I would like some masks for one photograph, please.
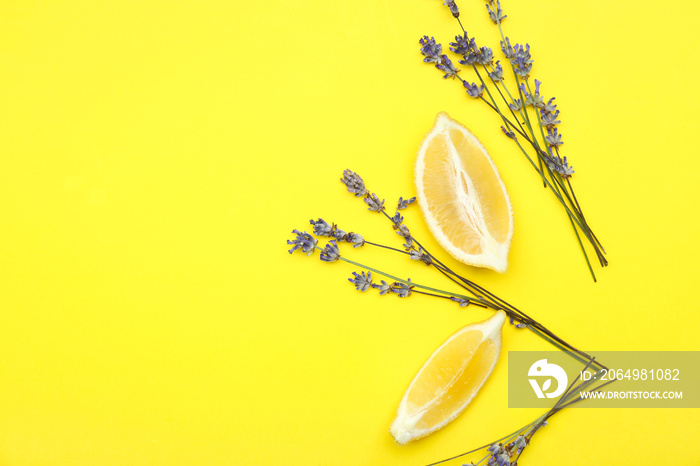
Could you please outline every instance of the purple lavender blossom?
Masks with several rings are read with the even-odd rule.
[[[314,235],[319,236],[332,236],[333,227],[331,225],[321,218],[315,221],[311,218],[310,223],[313,227]]]
[[[363,292],[368,290],[372,284],[372,277],[371,272],[368,271],[366,275],[364,271],[360,274],[356,273],[358,272],[353,272],[354,278],[347,279],[356,286],[356,290]]]
[[[330,242],[326,244],[326,245],[321,253],[320,258],[322,261],[329,262],[334,262],[338,260],[340,256],[339,249],[335,240],[331,240]]]
[[[307,256],[311,255],[315,249],[317,242],[318,241],[309,234],[295,229],[291,232],[297,235],[296,239],[292,240],[287,240],[287,245],[294,245],[289,251],[290,254],[299,249],[301,249],[303,253],[307,253]]]
[[[348,169],[343,172],[343,178],[341,178],[341,182],[347,187],[348,192],[353,193],[357,197],[363,196],[368,193],[368,191],[365,186],[363,179],[357,174]]]
[[[454,17],[457,18],[459,17],[459,10],[455,2],[455,0],[445,0],[443,4],[443,5],[447,6]]]
[[[483,85],[479,86],[475,83],[471,83],[471,84],[464,80],[463,84],[466,89],[467,93],[470,97],[476,98],[480,98],[485,90],[485,88]]]

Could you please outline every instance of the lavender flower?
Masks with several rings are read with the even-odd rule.
[[[521,44],[515,44],[514,48],[514,52],[515,58],[521,58],[527,62],[532,62],[531,57],[530,48],[529,44],[525,44],[524,48]]]
[[[540,94],[539,89],[542,82],[536,79],[534,80],[535,84],[535,92],[533,96],[532,95],[533,101],[533,105],[538,108],[543,108],[544,106],[543,98]]]
[[[509,108],[514,112],[520,111],[522,107],[522,103],[521,99],[514,99],[512,103],[508,104]]]
[[[339,241],[342,241],[346,239],[347,234],[348,233],[343,230],[339,229],[334,225],[331,234],[329,235]]]
[[[415,287],[411,283],[410,277],[408,283],[398,282],[394,282],[391,286],[391,291],[398,294],[399,297],[402,298],[410,296],[411,290]]]
[[[392,223],[397,227],[403,223],[404,217],[397,211],[393,217],[391,219]]]
[[[428,265],[432,264],[432,261],[430,255],[429,255],[422,250],[422,248],[419,248],[419,250],[412,249],[410,252],[410,259],[415,260],[419,260]]]
[[[494,443],[487,449],[491,454],[492,456],[496,456],[504,451],[502,444],[498,443]]]
[[[541,110],[540,114],[541,116],[541,126],[549,128],[555,127],[554,126],[561,123],[561,121],[557,120],[559,114],[559,110],[553,113],[545,111],[546,110]]]
[[[509,60],[511,60],[515,58],[515,52],[513,48],[510,43],[510,41],[508,37],[507,37],[502,41],[500,42],[501,48],[502,51],[505,57]]]
[[[443,4],[443,5],[448,6],[452,14],[455,18],[459,18],[459,11],[457,6],[455,2],[455,0],[445,0]]]
[[[561,145],[564,143],[560,140],[562,139],[560,133],[559,135],[558,130],[555,126],[555,128],[548,128],[548,135],[544,137],[548,145],[556,147]]]
[[[497,61],[495,66],[492,72],[489,72],[488,75],[492,80],[495,84],[503,80],[503,69],[501,65],[500,66],[500,61]]]
[[[529,77],[532,67],[532,62],[529,62],[522,58],[515,57],[511,62],[514,67],[514,71],[520,78],[525,79]]]
[[[493,52],[491,48],[487,47],[481,47],[478,54],[477,61],[480,64],[485,66],[486,65],[490,64],[493,59]]]
[[[381,284],[372,284],[371,286],[379,290],[379,295],[383,295],[391,291],[391,285],[385,281],[381,279]]]
[[[527,445],[527,440],[525,436],[523,435],[518,435],[514,441],[510,444],[511,448],[517,448],[517,452],[519,455],[522,451]]]
[[[364,198],[364,202],[368,205],[370,211],[375,211],[379,212],[379,211],[383,210],[383,205],[385,201],[378,198],[376,194],[372,193],[371,195]]]
[[[413,197],[409,199],[404,200],[401,196],[398,201],[397,209],[399,210],[403,210],[416,201],[416,197]]]
[[[479,55],[473,51],[469,51],[466,55],[463,56],[463,60],[459,60],[459,63],[463,65],[471,66],[478,62],[478,58],[479,60]]]
[[[450,50],[455,53],[459,55],[467,55],[472,49],[471,45],[471,41],[467,39],[466,35],[464,36],[458,34],[455,38],[455,42],[450,43]]]
[[[394,228],[397,234],[402,237],[408,240],[412,239],[411,238],[411,235],[409,229],[403,224],[399,225],[394,225]]]
[[[518,139],[517,138],[514,132],[507,129],[503,126],[501,126],[501,129],[504,134],[508,137],[514,140]]]
[[[372,277],[371,272],[368,271],[366,275],[364,271],[360,274],[353,272],[354,278],[347,279],[356,286],[356,290],[363,292],[368,290],[372,284]]]
[[[436,43],[434,37],[430,37],[430,38],[426,35],[418,41],[422,46],[420,50],[421,54],[425,57],[423,61],[427,63],[440,63],[441,59],[442,51],[442,44]]]
[[[556,104],[553,104],[553,101],[556,99],[553,97],[549,99],[549,100],[544,106],[542,110],[545,112],[551,113],[555,111],[556,107]]]
[[[476,98],[480,98],[485,90],[485,88],[483,85],[479,86],[475,83],[471,83],[471,84],[464,80],[463,84],[466,89],[467,93],[470,97]]]
[[[534,106],[535,102],[532,95],[528,93],[525,83],[521,83],[519,87],[520,90],[524,98],[524,102],[525,106]]]
[[[510,60],[516,74],[523,79],[527,79],[532,68],[533,61],[530,54],[530,47],[527,43],[524,48],[521,44],[516,44],[513,48],[513,56]]]
[[[290,254],[299,249],[301,249],[303,253],[307,253],[307,256],[311,255],[315,249],[317,242],[318,241],[309,234],[305,232],[301,232],[295,229],[291,232],[297,235],[296,239],[292,240],[287,240],[287,245],[294,245],[289,251]]]
[[[486,5],[489,15],[490,19],[496,24],[501,22],[508,16],[503,14],[500,4],[501,3],[497,0],[494,10],[491,10],[488,4]]]
[[[357,233],[352,232],[347,234],[345,238],[346,242],[351,243],[353,244],[353,248],[357,248],[363,246],[365,243],[363,236]]]
[[[348,169],[343,172],[343,178],[341,178],[341,182],[347,187],[348,192],[353,193],[357,197],[363,196],[369,192],[365,187],[364,182],[360,176]]]
[[[314,231],[314,235],[319,236],[332,236],[333,227],[320,217],[316,222],[311,218],[310,223],[313,227]]]
[[[556,155],[553,159],[554,163],[550,164],[553,171],[555,171],[565,178],[572,176],[575,173],[572,167],[568,165],[567,157],[564,157],[563,159]],[[554,130],[556,133],[556,128]]]
[[[446,74],[442,78],[445,79],[451,77],[454,79],[459,71],[460,70],[456,69],[450,59],[446,55],[442,55],[439,63],[436,63],[435,67]]]
[[[499,454],[492,456],[487,464],[490,466],[510,466],[511,464],[510,457],[507,452],[503,452]]]
[[[326,244],[326,245],[321,253],[320,258],[322,261],[329,262],[334,262],[338,260],[340,256],[339,249],[335,240],[331,240],[330,242]]]

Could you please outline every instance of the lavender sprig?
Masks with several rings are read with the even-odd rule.
[[[472,304],[506,312],[512,325],[516,328],[527,328],[562,350],[568,351],[571,356],[585,363],[584,372],[593,365],[601,369],[591,379],[578,383],[578,378],[571,384],[553,407],[533,422],[508,435],[477,449],[434,463],[438,464],[483,450],[487,453],[476,465],[486,461],[486,465],[515,465],[537,431],[547,424],[547,420],[563,409],[584,399],[583,393],[597,391],[610,382],[593,387],[606,368],[592,357],[568,344],[541,324],[487,290],[455,272],[428,251],[410,232],[404,221],[404,216],[397,211],[393,216],[387,213],[383,203],[375,193],[370,194],[360,176],[347,169],[341,179],[351,193],[357,195],[356,190],[364,192],[364,201],[370,200],[390,223],[392,227],[405,241],[403,250],[367,241],[363,236],[356,233],[345,233],[336,226],[321,219],[309,221],[317,235],[333,238],[321,249],[309,233],[293,230],[297,239],[286,242],[294,245],[290,252],[300,249],[310,255],[315,248],[321,250],[320,259],[325,262],[341,261],[360,267],[360,272],[353,272],[348,281],[361,293],[375,288],[381,295],[394,294],[403,299],[418,294],[446,299],[464,307]],[[413,282],[410,278],[402,279],[354,261],[340,254],[340,248],[335,239],[341,235],[347,242],[378,247],[408,256],[412,259],[421,261],[461,287],[469,294],[455,294]],[[373,273],[381,275],[394,281],[381,280],[379,284],[373,282]],[[564,167],[568,166],[565,159],[557,159],[558,155],[551,159]],[[404,203],[400,197],[398,208]]]
[[[482,101],[499,114],[503,122],[501,129],[506,136],[513,140],[536,170],[544,185],[552,191],[562,205],[569,218],[592,277],[596,280],[595,274],[589,260],[582,238],[590,244],[601,266],[606,266],[605,250],[587,222],[574,193],[570,179],[574,173],[567,161],[559,156],[559,151],[564,141],[558,127],[561,122],[553,97],[546,100],[540,89],[541,81],[534,79],[534,90],[529,84],[534,62],[529,44],[512,43],[503,33],[502,22],[506,18],[499,0],[488,0],[486,8],[490,18],[498,26],[501,37],[500,48],[512,71],[517,93],[513,95],[505,84],[504,68],[498,60],[494,66],[492,48],[477,46],[475,39],[469,37],[460,19],[456,17],[463,34],[455,36],[455,42],[450,43],[450,51],[461,56],[460,64],[472,67],[480,82],[471,82],[464,79],[454,67],[445,72],[448,57],[442,53],[443,47],[434,37],[424,36],[420,41],[425,62],[432,63],[449,77],[458,78],[469,96]],[[452,11],[459,11],[455,2],[446,3]],[[535,152],[532,156],[526,149],[527,145]],[[489,84],[494,87],[492,93]]]
[[[457,294],[413,283],[409,280],[399,278],[341,256],[337,242],[333,239],[322,249],[321,258],[324,262],[345,261],[367,271],[379,274],[392,279],[395,283],[389,285],[385,292],[394,292],[403,297],[407,297],[413,292],[453,300],[463,298],[471,304],[476,304],[496,310],[503,310],[509,317],[513,325],[519,328],[527,328],[559,348],[569,351],[578,359],[583,361],[590,360],[590,356],[567,343],[534,319],[499,297],[472,281],[458,274],[432,254],[413,236],[405,224],[403,215],[397,211],[393,216],[389,215],[381,201],[376,209],[391,223],[392,227],[405,241],[403,250],[383,245],[362,239],[362,244],[381,248],[405,255],[412,259],[420,261],[436,270],[464,290],[469,294]],[[350,170],[345,170],[344,177],[340,179],[346,187],[361,185],[365,191],[364,202],[371,198],[374,203],[380,198],[374,193],[370,193],[361,177]],[[328,236],[333,236],[333,231],[339,231],[337,225],[330,223],[332,232],[328,233],[328,223],[320,219],[310,223]],[[396,285],[397,282],[414,288],[406,288],[402,285]],[[457,302],[463,306],[462,301]]]

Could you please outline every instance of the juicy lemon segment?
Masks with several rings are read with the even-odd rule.
[[[507,256],[512,237],[513,227],[512,208],[504,185],[493,162],[483,146],[469,130],[442,111],[437,117],[435,124],[420,146],[416,166],[417,197],[427,224],[438,242],[455,258],[470,265],[485,267],[504,273],[507,266]]]
[[[427,435],[439,429],[454,419],[466,408],[490,374],[498,359],[501,346],[501,334],[506,315],[503,311],[498,311],[494,316],[485,321],[466,326],[453,335],[434,352],[422,367],[414,378],[400,403],[396,417],[392,424],[390,431],[397,443],[402,444]]]

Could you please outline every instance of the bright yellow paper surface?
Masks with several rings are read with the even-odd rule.
[[[539,411],[507,409],[507,372],[503,359],[466,413],[441,431],[404,448],[394,444],[387,431],[405,387],[429,354],[462,325],[488,317],[490,312],[420,296],[405,299],[355,291],[347,281],[354,267],[286,253],[292,228],[309,229],[308,219],[320,217],[382,243],[401,246],[388,224],[343,190],[338,180],[344,168],[355,169],[388,205],[414,194],[412,174],[415,151],[437,112],[447,111],[477,134],[496,162],[514,203],[515,231],[508,272],[503,275],[448,263],[530,314],[571,343],[586,350],[698,350],[700,262],[696,141],[698,56],[692,52],[699,10],[696,2],[665,3],[505,2],[506,31],[517,42],[530,42],[543,94],[556,97],[562,112],[563,152],[577,171],[573,181],[588,219],[607,248],[611,264],[593,284],[564,213],[513,144],[500,133],[498,117],[420,59],[417,40],[426,33],[446,44],[460,31],[441,1],[172,2],[145,0],[137,2],[2,2],[0,10],[0,465],[426,464],[482,445],[533,420]],[[560,413],[535,437],[521,464],[695,464],[689,449],[699,435],[698,410],[576,410]],[[440,288],[452,286],[424,266],[374,249],[345,250],[349,257]],[[463,2],[461,19],[482,45],[497,46],[498,35],[480,3]],[[549,347],[529,332],[506,327],[503,351]],[[416,208],[404,214],[413,234],[438,251]]]

